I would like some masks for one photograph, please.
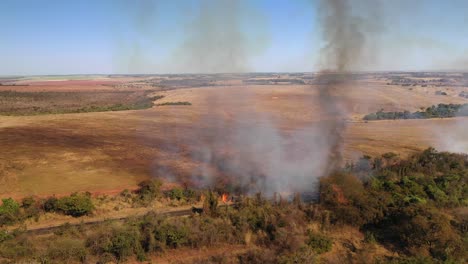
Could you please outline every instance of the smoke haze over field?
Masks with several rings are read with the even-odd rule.
[[[326,43],[322,51],[322,59],[321,68],[325,69],[316,77],[319,84],[319,103],[326,120],[322,122],[316,122],[291,131],[283,131],[272,117],[265,113],[258,113],[253,106],[251,111],[243,113],[230,113],[230,120],[221,119],[214,113],[228,106],[217,103],[233,101],[224,99],[222,91],[214,92],[205,100],[209,107],[199,124],[208,124],[194,133],[195,142],[190,142],[190,146],[199,144],[199,150],[193,153],[193,159],[201,161],[202,165],[193,173],[194,181],[208,186],[219,183],[220,177],[229,178],[231,183],[248,192],[261,191],[270,194],[274,192],[308,192],[315,191],[317,180],[342,164],[341,153],[343,145],[342,134],[345,128],[346,111],[343,107],[344,102],[337,99],[335,92],[344,88],[348,81],[349,73],[365,62],[366,55],[370,55],[371,49],[367,48],[372,41],[379,23],[376,13],[378,9],[373,1],[359,1],[366,8],[358,10],[364,15],[356,15],[346,0],[321,1],[321,15],[319,20]],[[210,6],[207,1],[200,12],[201,19],[196,24],[185,46],[184,57],[189,59],[190,68],[198,68],[211,73],[221,70],[232,71],[241,71],[248,68],[248,58],[245,47],[248,40],[242,34],[236,24],[237,5],[229,1],[217,1],[215,6]],[[247,88],[239,88],[242,92],[235,102],[249,103],[256,96]]]
[[[323,69],[323,56],[319,55],[323,43],[328,41],[319,33],[323,28],[321,24],[315,23],[317,17],[323,14],[322,1],[316,0],[279,1],[245,0],[221,1],[151,0],[45,1],[0,1],[0,8],[4,15],[0,17],[0,22],[8,27],[1,28],[0,56],[3,62],[0,66],[0,75],[119,73],[169,73],[202,72],[241,70],[269,72],[292,71],[317,71]],[[373,1],[351,0],[342,3],[351,6],[352,11],[343,13],[355,17],[346,28],[351,29],[356,26],[366,30],[365,47],[358,50],[360,63],[349,62],[352,68],[366,70],[392,71],[449,70],[466,69],[467,49],[468,44],[467,21],[468,2],[463,0],[441,1],[437,0],[415,1],[394,0],[390,1],[377,0]],[[191,46],[207,57],[216,54],[230,59],[225,51],[229,50],[236,55],[247,55],[241,60],[235,57],[233,65],[212,65],[200,60],[200,56],[183,49]],[[375,17],[386,22],[385,34],[377,39],[372,36],[381,31],[381,23],[361,23],[360,16],[366,20]],[[358,41],[361,36],[342,31],[350,41]],[[379,6],[383,12],[367,7],[368,3]],[[348,49],[347,56],[353,56],[355,50]],[[328,60],[335,60],[334,55],[327,56]],[[227,45],[231,48],[221,48],[217,45]],[[380,47],[376,53],[372,47]],[[203,34],[207,39],[200,39]]]
[[[131,26],[134,30],[133,35],[125,35],[126,28],[118,29],[116,42],[117,46],[114,55],[117,69],[132,73],[156,73],[160,72],[181,73],[216,73],[253,71],[250,67],[250,61],[256,56],[261,54],[269,46],[269,29],[262,13],[248,1],[242,0],[237,1],[221,0],[200,0],[196,2],[191,2],[176,0],[177,5],[173,6],[163,2],[144,0],[137,3],[122,1],[121,5],[127,8],[132,22]],[[174,8],[179,16],[183,16],[186,21],[178,23],[179,31],[164,27],[165,22],[161,21],[160,17],[166,12]],[[171,47],[171,52],[162,53],[157,47]]]

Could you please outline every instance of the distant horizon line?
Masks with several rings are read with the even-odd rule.
[[[262,71],[240,72],[227,72],[211,73],[197,72],[175,73],[80,73],[58,74],[12,74],[4,75],[0,74],[0,78],[13,77],[30,77],[65,76],[144,76],[167,75],[212,75],[231,74],[235,75],[250,74],[286,74],[295,73],[293,74],[302,73],[316,74],[325,73],[346,73],[351,74],[374,73],[468,73],[468,70],[390,70],[362,71],[346,71],[342,72],[338,71],[326,70],[328,71]]]

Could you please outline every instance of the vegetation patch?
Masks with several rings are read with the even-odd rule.
[[[104,91],[82,92],[29,92],[7,91],[0,91],[0,115],[9,115],[14,116],[52,114],[79,113],[112,111],[133,110],[147,109],[152,107],[154,101],[162,98],[164,96],[149,96],[150,91]]]
[[[54,212],[75,217],[78,217],[90,214],[94,211],[95,208],[89,193],[75,193],[71,195],[59,198],[53,196],[48,198],[42,199],[31,197],[27,197],[22,199],[21,203],[18,202],[11,198],[2,199],[2,204],[0,207],[0,226],[11,225],[23,222],[23,221],[31,218],[36,219],[42,214],[46,212]]]
[[[177,105],[193,105],[189,102],[185,101],[179,101],[175,102],[166,102],[158,104],[156,105],[158,106],[162,106]]]
[[[9,262],[85,262],[100,263],[150,260],[151,256],[164,254],[169,250],[174,255],[175,250],[215,248],[225,246],[246,246],[249,250],[220,256],[212,256],[194,263],[328,263],[337,258],[344,263],[466,263],[466,216],[456,211],[468,207],[468,155],[441,152],[431,148],[404,159],[390,152],[375,158],[367,156],[352,164],[321,179],[319,188],[320,200],[316,203],[303,203],[298,195],[290,202],[280,198],[268,199],[259,193],[254,196],[240,196],[232,206],[219,205],[219,193],[209,191],[201,192],[180,188],[162,192],[159,180],[144,181],[135,192],[123,191],[120,196],[134,200],[136,204],[156,199],[180,201],[196,198],[205,200],[203,209],[187,217],[169,217],[151,213],[141,217],[132,217],[120,222],[105,222],[79,227],[65,225],[57,232],[48,236],[34,236],[20,232],[0,232],[0,257]],[[20,219],[26,209],[40,205],[45,209],[62,213],[83,215],[89,205],[86,200],[87,194],[76,194],[62,198],[50,198],[45,201],[27,198],[18,203],[11,199],[5,199],[0,210],[3,215],[14,215],[13,219]],[[393,251],[386,253],[376,253],[385,251],[382,245]],[[346,230],[355,230],[345,237]],[[363,236],[355,236],[359,229]]]
[[[464,263],[467,257],[463,249],[466,245],[466,217],[455,213],[454,209],[468,207],[468,189],[466,184],[468,180],[468,155],[438,152],[432,147],[405,160],[400,160],[392,155],[386,155],[373,159],[365,158],[360,162],[367,162],[369,166],[349,166],[345,172],[337,173],[321,179],[320,196],[320,202],[324,208],[330,211],[332,224],[344,224],[356,226],[375,235],[375,239],[382,243],[389,243],[400,249],[402,253],[412,257],[425,258],[431,260],[423,263]],[[337,187],[346,199],[349,203],[340,202],[339,195],[336,191]],[[404,263],[420,263],[418,262],[400,262]]]
[[[439,104],[436,106],[434,105],[425,109],[424,111],[418,111],[412,113],[408,111],[398,112],[384,112],[383,109],[375,113],[368,114],[362,118],[365,120],[383,120],[406,119],[417,119],[440,118],[447,118],[461,116],[468,116],[468,104]]]

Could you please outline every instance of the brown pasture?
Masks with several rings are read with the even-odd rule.
[[[37,195],[65,194],[76,191],[109,192],[135,187],[141,180],[157,176],[179,183],[192,183],[197,181],[200,162],[194,155],[212,134],[225,139],[228,149],[216,149],[215,153],[222,159],[243,146],[230,145],[230,130],[232,123],[241,124],[244,119],[261,117],[279,127],[282,133],[308,126],[318,125],[321,119],[316,87],[301,85],[251,85],[172,90],[158,93],[166,96],[159,102],[190,101],[192,106],[157,106],[147,110],[93,113],[9,117],[0,115],[0,195],[18,197],[32,194]],[[362,115],[381,109],[390,110],[416,110],[421,107],[439,103],[463,103],[467,100],[453,96],[442,97],[420,91],[413,91],[397,86],[387,86],[382,83],[376,82],[371,84],[354,83],[337,92],[334,96],[341,98],[347,111],[347,124],[344,134],[344,157],[349,160],[354,159],[363,154],[376,155],[391,151],[405,155],[430,146],[440,146],[440,134],[435,132],[434,128],[451,130],[452,127],[468,124],[468,119],[376,121],[367,123],[359,121]],[[64,89],[67,85],[53,86],[57,89]],[[78,89],[94,89],[87,86]],[[216,172],[218,168],[207,168]]]

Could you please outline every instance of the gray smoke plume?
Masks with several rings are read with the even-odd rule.
[[[201,73],[222,73],[245,72],[249,70],[249,59],[263,51],[268,46],[267,28],[263,22],[262,15],[245,1],[217,0],[201,0],[199,9],[195,11],[195,17],[190,25],[187,26],[187,36],[185,42],[174,54],[174,60],[180,61],[179,71]],[[247,31],[243,28],[245,21],[248,21],[249,30]]]
[[[201,186],[229,186],[243,192],[262,192],[270,194],[274,192],[291,192],[316,191],[316,180],[341,164],[341,152],[343,145],[342,133],[345,128],[346,111],[337,94],[350,80],[351,72],[365,61],[364,56],[368,41],[367,35],[376,27],[370,27],[371,22],[366,20],[367,13],[373,5],[371,0],[365,10],[360,8],[358,14],[353,13],[355,7],[345,0],[322,1],[320,21],[326,44],[322,51],[322,71],[318,76],[317,81],[320,97],[318,102],[324,121],[318,122],[309,122],[293,129],[284,129],[272,115],[258,110],[255,105],[256,93],[248,87],[238,87],[234,98],[233,93],[227,93],[220,87],[212,90],[204,103],[205,108],[190,138],[183,138],[183,145],[192,146],[190,157],[201,165],[192,172],[192,183]],[[242,2],[234,1],[204,1],[186,40],[177,58],[186,63],[184,70],[194,72],[241,72],[249,69],[249,58],[259,50],[252,48],[252,36],[246,34],[240,25],[239,17],[244,9],[239,6]],[[223,110],[229,118],[222,117]]]
[[[242,72],[246,70],[247,50],[246,45],[247,41],[244,34],[240,28],[240,2],[236,1],[212,1],[202,0],[199,12],[190,28],[189,35],[186,41],[179,52],[182,60],[185,64],[186,70],[205,73],[228,72]]]
[[[157,37],[161,35],[155,26],[158,16],[157,17],[158,6],[156,1],[148,0],[141,0],[136,4],[123,0],[115,1],[121,8],[125,9],[130,17],[130,26],[132,30],[130,31],[124,27],[120,28],[115,28],[115,39],[114,66],[116,73],[152,73],[158,70],[159,66],[157,59],[152,56],[151,49],[156,45],[162,43],[163,39]],[[125,34],[131,32],[133,34]]]
[[[353,71],[359,70],[370,58],[375,47],[375,38],[382,29],[379,13],[378,1],[346,0],[321,0],[320,5],[320,23],[325,44],[321,52],[320,66],[322,70],[319,74],[317,80],[320,98],[319,102],[326,120],[322,126],[323,135],[328,137],[329,147],[329,161],[325,169],[325,173],[337,168],[342,162],[343,134],[346,127],[346,102],[338,98],[344,98],[347,89],[351,88],[346,84],[352,81]]]

